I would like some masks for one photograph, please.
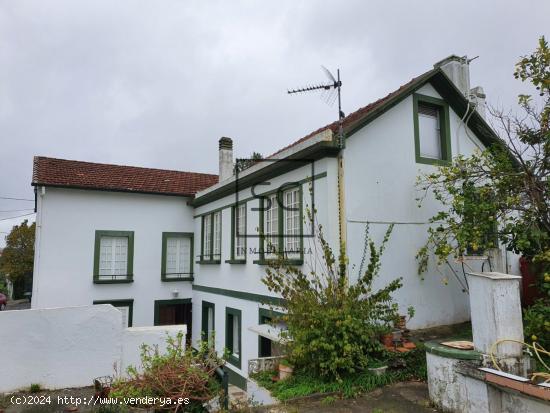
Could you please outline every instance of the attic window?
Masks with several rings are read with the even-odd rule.
[[[414,95],[414,122],[416,162],[428,164],[447,164],[451,159],[451,150],[450,143],[448,106],[443,100],[421,95]]]

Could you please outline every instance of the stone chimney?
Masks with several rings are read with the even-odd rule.
[[[233,171],[234,167],[233,162],[233,142],[231,138],[226,137],[222,137],[219,141],[219,182],[223,181],[229,178],[233,175]]]
[[[470,83],[469,64],[472,59],[468,60],[467,56],[460,57],[455,55],[452,55],[434,64],[434,68],[441,68],[443,71],[461,92],[465,98],[469,100],[481,116],[485,118],[486,107],[485,100],[486,96],[481,85],[470,89]]]

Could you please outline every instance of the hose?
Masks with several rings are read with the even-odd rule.
[[[538,343],[535,340],[532,345],[522,341],[513,339],[502,339],[495,342],[491,347],[489,352],[493,365],[500,371],[502,371],[498,363],[494,354],[495,350],[499,343],[506,342],[513,342],[521,344],[533,350],[537,358],[547,371],[548,372],[536,372],[531,375],[532,382],[536,378],[541,378],[545,384],[546,383],[550,382],[550,367],[541,359],[540,353],[550,356],[550,352],[545,349]]]

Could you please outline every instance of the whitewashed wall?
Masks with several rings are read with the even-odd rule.
[[[176,288],[179,293],[178,298],[191,298],[191,285],[190,281],[174,282],[161,282],[161,271],[162,232],[193,232],[193,209],[187,205],[188,199],[180,197],[84,190],[46,188],[44,195],[38,195],[37,233],[32,308],[43,308],[92,304],[93,300],[134,299],[133,310],[133,326],[154,325],[154,300],[174,299],[172,293]],[[96,230],[111,230],[134,231],[134,282],[123,284],[93,284],[94,243]]]
[[[0,392],[7,392],[26,388],[35,383],[47,389],[88,386],[93,385],[93,379],[100,376],[115,375],[114,366],[123,367],[139,363],[139,348],[142,343],[163,345],[167,333],[174,335],[179,331],[186,332],[186,325],[135,329],[123,329],[121,323],[122,316],[120,311],[110,305],[91,305],[93,306],[71,307],[31,310],[0,311],[0,324],[2,328],[2,351],[0,355],[0,364],[4,373],[0,377]]]
[[[441,207],[432,199],[426,200],[421,208],[417,208],[415,182],[419,173],[433,170],[434,166],[415,163],[413,111],[413,99],[410,95],[398,104],[349,138],[345,151],[346,214],[348,222],[347,238],[351,268],[359,269],[364,243],[365,224],[353,221],[373,221],[409,223],[426,222]],[[394,295],[403,313],[410,304],[416,308],[416,315],[409,323],[409,328],[419,328],[456,323],[469,320],[468,298],[448,268],[441,268],[441,274],[433,265],[429,268],[424,281],[418,276],[415,255],[426,240],[428,225],[396,224],[384,256],[379,284],[385,284],[390,280],[400,276],[404,278],[404,287]],[[456,157],[458,148],[462,154],[470,154],[480,142],[467,136],[464,126],[460,126],[461,120],[450,107],[450,126],[452,154]],[[380,243],[388,224],[371,224],[371,235]],[[441,98],[430,84],[421,87],[418,93]],[[456,268],[462,277],[462,270],[457,264]],[[478,269],[479,265],[474,263],[474,268]],[[469,135],[475,136],[470,130]]]

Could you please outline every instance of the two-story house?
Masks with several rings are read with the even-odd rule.
[[[345,146],[338,141],[338,123],[325,126],[268,157],[235,173],[232,140],[224,137],[219,142],[219,176],[195,173],[101,164],[40,157],[34,159],[33,185],[36,191],[37,227],[32,308],[86,305],[93,303],[111,303],[123,312],[125,325],[136,326],[186,323],[193,342],[214,332],[216,350],[230,349],[229,365],[234,383],[245,387],[249,361],[281,352],[272,331],[264,329],[270,306],[280,302],[261,281],[267,263],[280,251],[291,264],[319,270],[319,259],[312,225],[305,217],[307,208],[316,210],[315,217],[333,248],[343,239],[348,250],[350,275],[356,276],[363,253],[367,222],[373,239],[380,241],[390,222],[396,224],[383,259],[380,282],[384,284],[401,275],[404,286],[394,296],[402,310],[414,305],[417,314],[408,324],[412,329],[463,322],[469,318],[468,297],[450,268],[430,267],[423,280],[418,276],[415,255],[425,241],[428,220],[440,206],[432,199],[417,208],[416,176],[439,165],[448,164],[455,155],[471,153],[496,141],[496,136],[484,119],[484,97],[481,88],[469,89],[469,60],[453,55],[385,97],[350,114],[344,120]]]

